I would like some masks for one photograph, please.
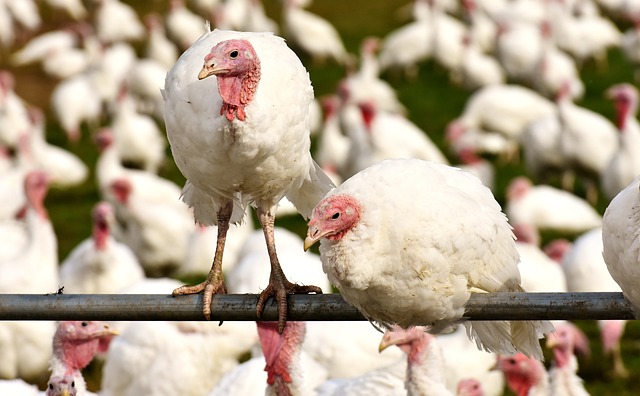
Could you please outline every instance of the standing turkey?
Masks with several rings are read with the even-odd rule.
[[[285,195],[303,216],[308,217],[316,204],[333,185],[310,156],[309,107],[313,99],[313,88],[303,65],[282,39],[269,33],[250,33],[215,30],[204,35],[187,50],[168,73],[163,92],[167,132],[175,162],[187,180],[182,199],[193,209],[196,220],[202,225],[218,225],[217,247],[211,270],[206,280],[200,284],[176,289],[174,295],[192,294],[204,291],[204,315],[209,319],[212,294],[226,292],[222,274],[222,256],[229,223],[241,223],[247,205],[256,206],[259,220],[263,228],[271,265],[269,286],[260,293],[256,311],[260,315],[267,297],[274,295],[278,301],[280,332],[285,327],[288,293],[321,292],[319,287],[294,285],[287,280],[278,261],[273,234],[276,206]]]
[[[320,250],[324,270],[332,283],[337,286],[345,300],[355,306],[369,319],[388,327],[395,325],[405,328],[421,325],[431,325],[430,332],[438,332],[462,320],[465,305],[473,292],[509,292],[522,291],[517,265],[519,260],[513,233],[490,190],[471,174],[449,166],[413,159],[385,160],[360,172],[329,193],[316,207],[311,217],[305,249],[322,239]],[[542,353],[538,340],[543,334],[552,330],[550,323],[533,321],[464,322],[471,338],[475,339],[479,348],[494,352],[512,354],[519,351],[541,359]]]

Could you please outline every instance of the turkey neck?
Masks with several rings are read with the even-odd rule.
[[[220,115],[224,115],[230,122],[237,117],[239,121],[244,121],[246,117],[245,106],[251,102],[255,93],[261,75],[260,60],[256,57],[252,67],[246,73],[239,75],[217,75],[218,92],[223,100],[223,104],[220,110]]]
[[[441,352],[436,342],[421,341],[413,342],[408,356],[407,375],[405,385],[408,396],[424,396],[451,395],[451,392],[447,390],[444,384],[445,380],[443,369],[443,362]]]

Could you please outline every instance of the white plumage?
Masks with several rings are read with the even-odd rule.
[[[488,131],[497,132],[509,139],[517,142],[526,125],[532,121],[544,116],[555,114],[556,110],[554,104],[534,91],[524,87],[515,85],[491,85],[477,91],[467,100],[462,114],[452,123],[463,130],[476,128]]]
[[[275,282],[261,295],[265,299],[269,292],[277,291],[280,299],[285,297],[284,290],[313,290],[297,288],[286,280],[278,264],[272,234],[275,208],[285,194],[303,216],[309,216],[314,205],[334,185],[310,156],[309,107],[314,96],[308,74],[299,60],[282,39],[267,33],[247,33],[216,30],[203,36],[183,54],[167,75],[163,95],[165,102],[165,123],[174,158],[178,167],[188,180],[183,191],[183,200],[193,208],[196,220],[205,225],[217,224],[224,232],[220,233],[212,271],[219,273],[213,279],[193,288],[193,293],[207,286],[221,287],[221,254],[224,244],[223,235],[229,222],[236,223],[242,220],[246,206],[250,204],[257,207],[258,216],[265,232]],[[211,295],[212,289],[205,292],[205,308]],[[285,301],[281,300],[281,315],[286,308]]]
[[[571,248],[564,256],[561,263],[567,282],[567,288],[569,292],[621,292],[620,287],[612,277],[608,270],[603,255],[603,234],[600,226],[583,234],[576,238]],[[603,352],[612,356],[613,362],[613,375],[620,377],[628,375],[622,358],[620,342],[627,322],[623,320],[600,320],[598,323]]]
[[[637,177],[611,201],[604,214],[602,231],[603,247],[603,256],[611,276],[620,287],[624,295],[634,306],[636,310],[640,310],[640,290],[637,285],[640,278],[638,256],[640,258],[638,240],[638,209],[640,205],[640,177]]]
[[[149,172],[157,173],[165,157],[166,140],[154,120],[149,116],[139,113],[136,109],[136,104],[132,97],[125,92],[118,99],[116,106],[115,114],[111,124],[111,128],[115,136],[115,143],[122,161],[132,163]]]
[[[345,63],[347,60],[347,53],[341,38],[334,26],[328,21],[312,13],[301,8],[298,0],[287,0],[283,9],[283,18],[284,30],[288,39],[293,43],[309,54],[315,59],[332,59],[340,63]]]
[[[109,232],[115,220],[113,209],[108,203],[102,202],[94,207],[92,215],[93,226],[92,237],[86,239],[73,249],[69,255],[62,263],[60,267],[60,281],[65,287],[65,291],[69,293],[87,293],[91,294],[116,293],[135,284],[144,278],[144,272],[138,260],[129,247],[115,240]]]
[[[636,118],[638,102],[638,90],[630,84],[617,84],[607,91],[608,96],[614,101],[617,112],[617,122],[620,135],[617,149],[602,172],[601,185],[607,199],[611,200],[616,195],[640,174],[640,125]]]
[[[324,269],[332,283],[340,289],[342,296],[371,320],[387,325],[397,324],[401,326],[432,325],[432,331],[438,331],[460,321],[471,292],[520,291],[520,278],[517,268],[518,256],[513,235],[505,217],[490,191],[474,176],[455,168],[420,160],[387,160],[370,167],[354,176],[329,193],[314,210],[305,242],[306,248],[322,238],[320,249]],[[538,338],[552,329],[548,322],[496,322],[465,322],[479,347],[493,351],[513,353],[518,349],[541,358]]]
[[[217,323],[199,322],[133,322],[111,343],[103,370],[101,396],[160,396],[171,395],[198,396],[205,395],[224,374],[238,365],[238,358],[257,342],[255,324],[226,322],[220,327]]]
[[[98,8],[95,13],[95,23],[98,35],[103,42],[110,43],[121,41],[135,40],[139,40],[143,38],[145,34],[144,27],[133,8],[129,5],[117,0],[99,0]]]
[[[600,226],[602,221],[601,216],[588,202],[566,191],[547,185],[532,185],[531,181],[525,177],[517,177],[508,185],[507,198],[507,203],[505,211],[512,225],[523,224],[530,224],[540,230],[553,230],[570,233],[579,233]]]
[[[378,110],[373,102],[360,103],[358,107],[349,104],[343,108],[341,114],[342,124],[346,134],[351,141],[344,177],[348,177],[373,164],[382,160],[392,158],[415,158],[448,164],[448,160],[426,133],[402,115]]]
[[[0,223],[3,256],[0,260],[0,271],[3,275],[0,284],[0,293],[28,293],[43,294],[56,291],[58,284],[58,274],[57,239],[43,203],[48,187],[47,179],[44,173],[35,171],[28,174],[25,179],[24,188],[28,203],[24,223],[11,225]],[[33,382],[44,376],[51,356],[50,341],[55,331],[55,324],[49,321],[33,322],[12,322],[6,321],[0,323],[0,378],[22,377]],[[16,234],[21,234],[22,244],[16,244]]]
[[[278,255],[282,267],[291,282],[301,284],[313,284],[319,286],[324,293],[332,293],[331,285],[323,272],[319,256],[302,250],[303,240],[287,229],[276,227],[274,231],[275,238],[279,241],[278,246]],[[245,243],[252,245],[257,248],[250,251],[244,250],[232,270],[226,270],[226,283],[228,292],[233,294],[256,293],[265,289],[269,282],[269,258],[264,243],[260,243],[263,238],[263,230],[256,230],[247,238]],[[284,241],[292,241],[285,244]]]

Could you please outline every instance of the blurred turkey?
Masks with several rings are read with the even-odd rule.
[[[636,118],[638,103],[638,90],[630,84],[623,83],[612,86],[607,91],[607,95],[614,103],[617,115],[617,125],[619,133],[619,146],[602,172],[601,185],[606,198],[610,201],[640,174],[640,126]]]
[[[172,395],[197,396],[206,395],[223,376],[239,364],[238,359],[258,341],[254,323],[227,322],[221,327],[218,323],[200,322],[134,322],[128,325],[112,343],[107,354],[102,377],[101,396],[157,396]]]
[[[2,244],[0,263],[0,271],[3,275],[0,284],[0,293],[25,293],[44,294],[56,291],[59,287],[57,269],[58,265],[57,246],[57,239],[44,206],[44,200],[48,190],[48,180],[45,174],[39,171],[32,171],[26,175],[24,186],[27,203],[22,220],[4,221],[0,223],[0,232]],[[46,372],[51,355],[50,344],[55,328],[54,323],[46,321],[34,322],[25,321],[19,322],[0,322],[0,378],[9,379],[19,377],[31,381],[42,380]]]
[[[561,258],[562,268],[566,276],[568,292],[621,292],[620,287],[610,275],[603,257],[603,236],[601,227],[597,227],[579,236]],[[604,355],[611,355],[613,362],[612,374],[616,377],[623,378],[629,375],[622,358],[621,341],[626,325],[626,320],[600,320],[598,323],[599,333]]]
[[[529,224],[540,230],[552,230],[565,233],[576,234],[600,226],[602,222],[600,214],[587,202],[569,192],[547,185],[533,185],[529,179],[523,176],[519,176],[510,182],[507,188],[507,203],[505,207],[505,212],[512,225],[523,224]]]
[[[82,293],[95,294],[116,293],[136,283],[144,278],[144,272],[137,258],[128,246],[115,240],[111,234],[110,229],[114,226],[115,218],[112,206],[106,202],[102,202],[94,206],[92,213],[92,236],[83,241],[70,252],[68,257],[62,262],[60,269],[60,280],[65,287],[65,291],[69,293]]]
[[[285,0],[283,10],[283,20],[285,36],[289,41],[293,45],[308,54],[316,61],[331,59],[339,63],[345,63],[348,59],[348,54],[345,49],[342,39],[333,25],[328,21],[302,8],[304,2],[300,0]]]

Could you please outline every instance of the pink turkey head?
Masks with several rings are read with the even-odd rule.
[[[113,207],[108,202],[99,202],[94,208],[92,212],[93,230],[93,237],[95,245],[98,250],[102,250],[106,248],[107,241],[110,234],[110,225],[113,220]]]
[[[54,376],[49,379],[45,396],[76,396],[77,392],[76,384],[75,383],[75,379],[73,375],[66,375],[62,376]]]
[[[109,326],[99,321],[64,321],[59,324],[53,340],[53,352],[55,357],[62,361],[64,365],[69,372],[82,369],[88,365],[96,353],[106,351],[111,340],[117,332],[109,328]]]
[[[319,202],[314,209],[310,220],[308,224],[308,232],[304,244],[305,250],[324,237],[330,240],[339,240],[358,223],[362,212],[359,202],[352,196],[345,194],[337,194],[328,197]]]
[[[606,92],[606,96],[613,101],[616,108],[617,118],[617,125],[620,131],[625,129],[627,118],[636,115],[638,103],[638,92],[636,88],[630,84],[624,83],[617,84],[609,88]]]
[[[396,345],[404,352],[408,355],[408,362],[411,364],[420,364],[426,349],[435,337],[427,332],[424,327],[412,327],[408,329],[404,329],[397,326],[394,327],[386,331],[379,345],[379,351],[382,351],[392,345]]]
[[[223,101],[223,105],[220,111],[220,115],[224,115],[231,123],[236,117],[241,121],[246,119],[245,107],[252,100],[260,78],[260,61],[250,41],[238,39],[233,39],[220,42],[214,46],[204,59],[204,64],[197,78],[201,80],[213,75],[217,76],[218,91]]]
[[[518,353],[512,356],[498,356],[494,369],[501,370],[504,374],[509,388],[515,392],[519,396],[526,396],[531,388],[537,385],[543,378],[545,369],[541,362],[533,358],[529,358],[521,353]]]
[[[478,380],[474,378],[470,378],[466,379],[460,380],[457,386],[457,396],[484,396],[483,388],[482,387],[482,383]]]

